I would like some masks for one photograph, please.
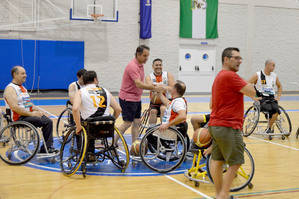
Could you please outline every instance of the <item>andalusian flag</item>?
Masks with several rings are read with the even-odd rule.
[[[180,0],[180,37],[185,38],[196,38],[203,39],[218,38],[217,22],[218,8],[218,0]]]

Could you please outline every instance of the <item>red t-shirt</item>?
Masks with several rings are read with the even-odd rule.
[[[240,78],[238,74],[232,71],[223,70],[218,73],[215,79],[212,88],[212,110],[209,123],[209,126],[219,126],[230,127],[234,129],[242,129],[243,122],[244,106],[244,99],[243,95],[240,91],[243,87],[247,85],[247,82]]]
[[[130,61],[128,65],[126,67],[123,75],[121,87],[119,95],[119,97],[123,100],[135,102],[141,101],[141,96],[143,92],[143,89],[136,87],[135,80],[138,79],[143,82],[144,80],[144,69],[143,64],[139,64],[136,58],[134,58],[134,59]]]

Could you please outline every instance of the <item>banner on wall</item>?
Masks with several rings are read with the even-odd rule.
[[[180,37],[183,38],[209,39],[218,38],[217,18],[218,16],[218,0],[180,0]]]
[[[140,38],[143,39],[148,39],[152,37],[151,30],[151,16],[152,0],[140,0]]]

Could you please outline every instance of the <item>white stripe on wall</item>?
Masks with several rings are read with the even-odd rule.
[[[192,12],[192,38],[206,38],[206,9],[194,9]]]

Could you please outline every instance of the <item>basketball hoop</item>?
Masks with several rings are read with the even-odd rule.
[[[101,20],[101,18],[104,17],[104,14],[91,14],[91,16],[94,20],[94,22],[102,21]]]

